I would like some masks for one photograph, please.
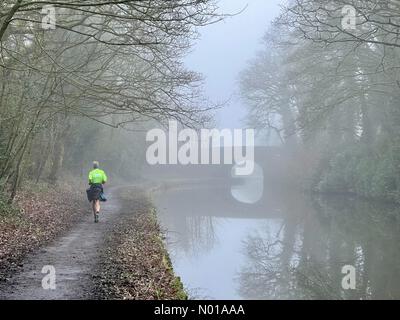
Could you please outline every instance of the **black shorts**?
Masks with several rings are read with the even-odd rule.
[[[90,186],[90,187],[87,191],[87,196],[89,201],[99,200],[100,199],[100,195],[103,191],[103,188],[101,184],[94,184]]]

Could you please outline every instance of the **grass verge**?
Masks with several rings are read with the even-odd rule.
[[[100,258],[99,265],[95,278],[97,298],[104,299],[113,299],[162,300],[178,300],[187,299],[187,295],[179,278],[174,275],[172,265],[162,239],[162,233],[158,224],[155,210],[145,193],[137,189],[125,191],[120,194],[122,206],[121,210],[129,210],[132,214],[122,222],[115,226],[106,243]]]

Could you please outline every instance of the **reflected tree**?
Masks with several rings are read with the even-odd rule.
[[[289,210],[282,220],[282,231],[277,233],[266,229],[265,233],[249,236],[244,245],[248,263],[239,274],[240,292],[244,298],[271,299],[395,299],[400,297],[398,276],[400,259],[400,250],[393,244],[399,241],[399,230],[398,208],[380,203],[372,203],[360,200],[341,198],[323,198],[315,199],[312,206],[301,213],[302,219],[296,219]],[[344,275],[341,268],[345,265],[353,265],[356,271],[356,288],[352,290],[344,290],[341,285]]]

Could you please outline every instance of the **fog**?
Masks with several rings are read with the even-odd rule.
[[[272,20],[278,16],[281,1],[277,0],[221,0],[219,4],[219,12],[224,13],[237,14],[220,23],[204,27],[200,31],[200,39],[195,42],[190,54],[185,59],[185,64],[192,70],[198,71],[203,75],[205,83],[205,94],[214,101],[226,102],[225,106],[216,113],[217,124],[219,128],[243,128],[246,112],[245,107],[241,101],[238,92],[238,81],[239,74],[244,68],[249,59],[253,57],[255,52],[262,48],[261,41],[266,29]]]
[[[0,7],[0,13],[14,15],[15,20],[0,20],[0,200],[11,205],[25,185],[57,187],[64,184],[87,185],[87,173],[96,159],[108,174],[111,188],[136,185],[146,188],[163,230],[174,269],[193,298],[240,299],[400,299],[400,284],[398,279],[400,212],[400,94],[400,7],[387,1],[307,0],[290,1],[268,0],[150,1],[140,6],[134,1],[113,1],[109,4],[90,5],[90,14],[82,12],[78,4],[64,6],[56,1],[57,25],[44,30],[38,6],[33,2],[13,13],[6,8],[15,1],[7,0]],[[252,168],[251,172],[239,174],[242,167]],[[249,138],[242,132],[233,129],[249,129]],[[171,123],[176,124],[172,133],[168,131]]]

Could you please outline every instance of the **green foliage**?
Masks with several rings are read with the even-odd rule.
[[[400,201],[400,195],[399,174],[396,169],[399,167],[396,159],[392,157],[394,147],[392,142],[388,140],[381,143],[376,143],[372,145],[367,145],[360,143],[341,152],[336,152],[329,162],[329,165],[319,179],[315,187],[316,191],[329,192],[352,192],[367,197],[395,201]]]

